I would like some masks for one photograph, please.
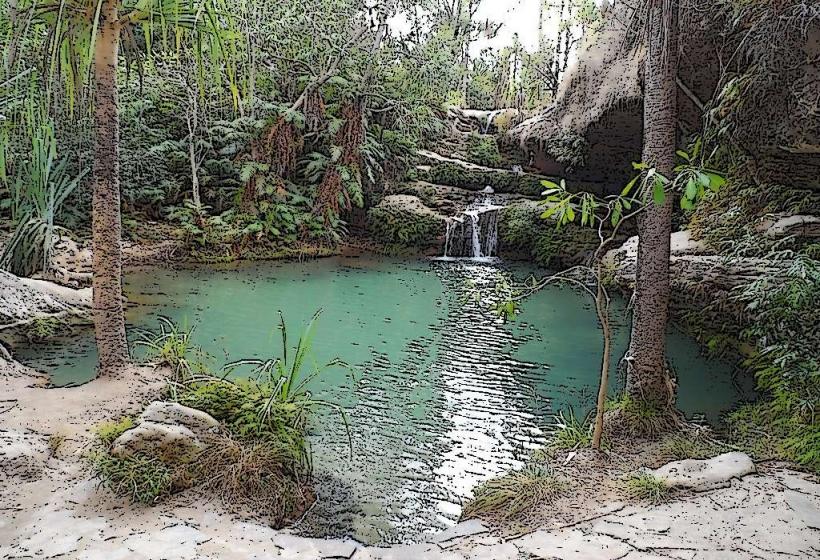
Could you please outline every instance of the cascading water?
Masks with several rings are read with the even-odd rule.
[[[444,253],[444,258],[458,257],[483,258],[496,256],[498,242],[498,234],[497,230],[499,211],[505,207],[494,203],[489,196],[471,205],[460,214],[448,220],[446,226],[446,235]]]

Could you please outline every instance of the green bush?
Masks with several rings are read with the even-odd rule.
[[[24,328],[26,338],[31,341],[40,342],[50,339],[58,335],[65,324],[60,318],[52,316],[36,316]]]
[[[235,505],[239,501],[269,516],[271,522],[277,526],[298,517],[314,498],[309,486],[312,473],[311,457],[306,437],[308,415],[317,406],[329,406],[338,412],[347,427],[347,419],[343,410],[335,405],[312,399],[306,385],[323,372],[324,368],[308,366],[316,313],[300,337],[294,351],[287,347],[287,336],[284,320],[280,318],[283,350],[281,358],[262,360],[243,360],[226,365],[221,377],[200,371],[176,377],[168,383],[167,398],[211,415],[221,423],[223,430],[201,437],[205,449],[196,456],[183,461],[143,455],[116,458],[110,454],[111,443],[134,424],[130,418],[104,423],[97,428],[98,446],[91,456],[94,473],[106,487],[137,502],[152,503],[171,493],[198,485],[218,495],[228,504]],[[161,353],[175,363],[187,363],[189,353],[196,351],[175,325],[166,321],[164,332],[173,336],[165,337],[154,347],[171,350]],[[239,370],[249,368],[248,378],[243,378]],[[334,360],[325,367],[345,365]],[[229,378],[230,373],[238,373],[239,380]]]
[[[592,229],[574,224],[567,224],[558,229],[553,222],[539,218],[543,210],[531,205],[517,204],[506,207],[501,213],[498,226],[498,234],[502,250],[510,250],[527,254],[540,266],[549,267],[560,265],[563,258],[571,257],[594,249],[598,243],[596,232]]]
[[[367,217],[367,227],[373,239],[385,245],[396,245],[404,247],[420,247],[431,244],[444,233],[443,222],[433,216],[419,214],[396,208],[388,208],[376,207],[369,209]]]
[[[497,167],[502,163],[502,158],[495,138],[490,136],[481,136],[473,134],[468,139],[468,158],[470,162],[487,167]]]

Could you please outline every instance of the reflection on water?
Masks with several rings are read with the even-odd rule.
[[[330,370],[311,386],[317,397],[347,408],[353,445],[352,458],[346,430],[336,413],[322,408],[311,426],[319,502],[298,527],[301,532],[318,535],[348,535],[369,543],[412,540],[453,523],[475,484],[518,465],[528,450],[542,445],[552,415],[571,406],[581,415],[591,407],[598,376],[601,336],[588,300],[569,289],[549,288],[527,301],[519,322],[502,326],[485,307],[466,299],[466,280],[491,286],[504,263],[492,262],[441,262],[339,258],[301,263],[249,263],[221,269],[149,270],[129,273],[127,291],[135,306],[129,310],[130,325],[154,329],[158,315],[167,315],[182,325],[195,325],[193,340],[221,362],[239,358],[278,356],[277,311],[283,310],[292,338],[318,307],[325,310],[316,328],[313,358],[322,364],[337,356],[353,366],[354,380],[342,369]],[[700,414],[714,420],[742,396],[727,365],[704,360],[693,340],[670,332],[670,356],[681,378],[679,404],[689,415]],[[20,358],[36,366],[53,369],[55,383],[81,382],[89,379],[95,358],[92,333],[87,332],[50,346],[19,349]],[[615,356],[626,347],[627,325],[622,302],[616,302]],[[530,274],[531,270],[517,266],[504,269],[516,275]]]

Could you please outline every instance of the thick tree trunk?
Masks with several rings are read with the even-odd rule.
[[[635,295],[635,305],[627,371],[627,392],[630,397],[645,401],[657,407],[665,407],[671,405],[674,397],[667,370],[665,337],[670,296],[669,266],[672,207],[672,195],[668,192],[664,203],[657,206],[653,201],[639,220],[639,240]],[[644,103],[644,162],[668,178],[672,179],[676,146],[677,103],[676,97],[677,49],[677,0],[649,0],[649,51],[645,66]]]
[[[93,312],[99,357],[99,375],[114,375],[127,362],[128,358],[122,291],[121,205],[120,197],[118,152],[119,148],[119,132],[116,70],[119,40],[119,27],[117,11],[117,0],[105,0],[102,7],[98,36],[95,43],[94,65],[95,150],[92,210],[93,264]]]

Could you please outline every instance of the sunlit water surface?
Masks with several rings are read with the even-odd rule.
[[[131,327],[157,329],[159,315],[194,328],[193,340],[221,363],[242,358],[279,356],[278,311],[283,311],[292,341],[317,308],[324,310],[315,331],[312,359],[321,364],[338,357],[352,366],[353,374],[340,367],[326,372],[311,385],[316,397],[343,406],[348,412],[353,442],[352,459],[347,434],[337,414],[327,409],[318,410],[311,427],[319,502],[298,527],[304,534],[350,536],[369,543],[414,540],[452,524],[459,517],[460,505],[478,482],[520,465],[526,452],[543,444],[554,413],[572,408],[580,415],[591,409],[597,385],[602,336],[588,298],[568,288],[551,287],[526,300],[520,320],[504,326],[486,308],[469,298],[468,280],[490,287],[501,272],[522,279],[536,271],[523,266],[489,262],[406,260],[340,257],[306,262],[248,263],[221,268],[151,269],[128,272],[126,290],[132,303],[128,316]],[[673,330],[669,335],[669,355],[680,379],[679,406],[690,416],[702,416],[714,422],[749,392],[734,382],[731,365],[704,358],[693,340]],[[18,358],[53,375],[54,384],[81,383],[91,378],[96,357],[92,332],[83,331],[65,340],[18,349]],[[615,358],[620,357],[627,344],[627,318],[621,301],[615,304]]]

